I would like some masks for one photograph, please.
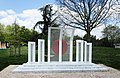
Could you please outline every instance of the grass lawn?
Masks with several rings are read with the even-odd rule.
[[[93,62],[99,64],[104,64],[108,66],[110,66],[119,70],[120,70],[120,49],[111,48],[107,47],[93,47]],[[4,50],[0,49],[0,71],[9,65],[19,65],[24,63],[27,62],[27,47],[23,46],[25,47],[22,47],[21,52],[22,55],[20,56],[9,56],[9,49]]]
[[[27,62],[27,47],[25,46],[26,47],[22,47],[21,52],[21,56],[10,56],[10,50],[8,49],[0,49],[0,71],[9,65],[19,65],[24,63]]]
[[[107,47],[93,47],[93,62],[96,63],[100,64],[99,63],[101,64],[105,64],[106,65],[117,69],[120,70],[120,49],[118,49]]]

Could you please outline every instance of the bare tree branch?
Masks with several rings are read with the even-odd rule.
[[[61,3],[59,4],[63,6],[63,8],[67,8],[68,9],[64,10],[63,16],[62,14],[62,20],[65,24],[70,26],[73,27],[81,29],[85,31],[86,31],[86,32],[90,38],[90,33],[93,29],[97,27],[110,15],[112,14],[109,14],[109,11],[113,5],[113,3],[112,5],[113,0],[58,0],[59,3]],[[66,13],[67,10],[70,13],[67,13],[69,17],[69,18],[65,16],[64,17],[64,13]]]

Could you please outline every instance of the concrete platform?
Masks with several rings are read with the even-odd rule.
[[[16,65],[11,65],[9,66],[0,72],[0,78],[120,78],[120,71],[117,70],[110,67],[106,67],[109,69],[108,70],[103,72],[104,71],[95,72],[91,71],[85,72],[58,72],[60,73],[56,72],[51,72],[47,73],[39,72],[26,72],[22,73],[18,72],[20,73],[16,72],[11,72],[17,67],[19,66]],[[99,65],[102,66],[104,65]],[[105,67],[107,66],[103,66]]]
[[[48,62],[44,63],[40,63],[40,64],[36,62],[37,63],[29,63],[31,64],[27,63],[23,64],[24,65],[20,65],[14,70],[12,71],[17,72],[74,72],[85,71],[83,72],[88,71],[107,71],[107,68],[104,67],[93,63],[88,63],[90,62],[86,63],[78,63],[74,62],[70,63],[71,62],[67,62],[57,63],[59,62],[55,63],[57,62],[47,63]]]

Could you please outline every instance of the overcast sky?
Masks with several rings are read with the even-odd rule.
[[[38,10],[38,8],[39,8],[47,4],[55,4],[55,0],[0,0],[0,23],[4,24],[5,25],[12,25],[10,24],[14,23],[14,22],[16,18],[17,24],[19,24],[21,26],[26,26],[28,28],[32,29],[36,22],[40,20],[42,20],[42,18],[41,14]],[[102,25],[101,27],[94,29],[91,34],[94,35],[98,36],[97,37],[97,38],[101,38],[102,36],[101,31],[102,31],[104,27]],[[77,29],[75,32],[75,35],[77,35],[77,34],[82,37],[85,33],[86,32]]]

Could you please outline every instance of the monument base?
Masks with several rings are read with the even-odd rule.
[[[57,62],[47,63],[40,63],[34,62],[36,63],[26,63],[22,65],[19,65],[15,70],[14,68],[13,72],[72,72],[87,71],[105,71],[108,69],[106,68],[101,66],[93,63],[75,63],[77,62],[73,63],[75,62],[69,63],[71,62],[67,62],[57,63],[59,62],[55,63]]]

